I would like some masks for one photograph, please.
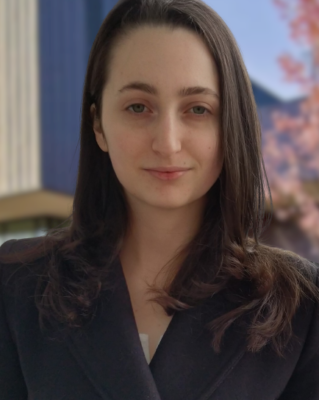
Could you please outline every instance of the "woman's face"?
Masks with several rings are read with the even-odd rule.
[[[220,144],[219,103],[218,74],[214,61],[201,38],[194,33],[180,28],[173,30],[166,27],[140,27],[121,40],[114,50],[108,81],[103,91],[101,115],[101,121],[95,120],[94,129],[97,142],[102,151],[108,151],[116,175],[123,187],[128,201],[132,204],[136,203],[164,209],[174,209],[187,206],[194,202],[203,201],[205,195],[215,182],[221,171],[223,160]],[[188,170],[175,179],[161,179],[148,171],[163,167],[187,168]]]

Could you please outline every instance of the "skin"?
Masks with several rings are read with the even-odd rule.
[[[153,283],[160,270],[176,253],[178,249],[189,241],[196,233],[200,226],[207,198],[206,194],[216,181],[222,169],[223,159],[220,143],[219,98],[218,74],[215,63],[205,44],[199,36],[182,28],[172,29],[165,27],[139,27],[130,33],[117,44],[110,67],[109,79],[103,91],[101,119],[96,118],[94,104],[90,110],[94,120],[93,127],[97,143],[102,151],[108,152],[115,172],[124,189],[130,212],[130,227],[126,235],[120,255],[123,270],[127,279],[142,291],[146,282]],[[159,180],[143,169],[170,166],[187,167],[191,169],[180,178],[170,181]],[[137,89],[118,92],[122,87],[134,81],[140,81],[154,86],[157,90],[157,94],[151,94]],[[196,94],[184,97],[177,95],[180,89],[194,86],[202,86],[211,89],[215,94]]]

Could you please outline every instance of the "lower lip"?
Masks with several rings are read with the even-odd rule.
[[[178,178],[185,174],[185,173],[189,171],[186,170],[184,171],[168,172],[162,172],[150,170],[147,170],[150,174],[162,180],[173,180]]]

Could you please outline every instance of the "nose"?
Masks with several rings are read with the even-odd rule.
[[[182,146],[181,127],[179,124],[178,118],[172,113],[168,113],[158,118],[152,128],[153,137],[152,138],[152,149],[163,156],[170,156],[175,153],[181,151]]]

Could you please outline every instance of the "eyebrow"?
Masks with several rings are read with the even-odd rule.
[[[139,90],[147,93],[153,95],[158,95],[158,91],[155,86],[142,82],[138,81],[134,81],[134,82],[129,83],[121,88],[118,93],[123,93],[130,90]],[[209,88],[200,86],[195,86],[193,87],[186,87],[179,90],[178,95],[180,97],[185,97],[198,94],[211,95],[219,99],[219,95],[213,90]]]

